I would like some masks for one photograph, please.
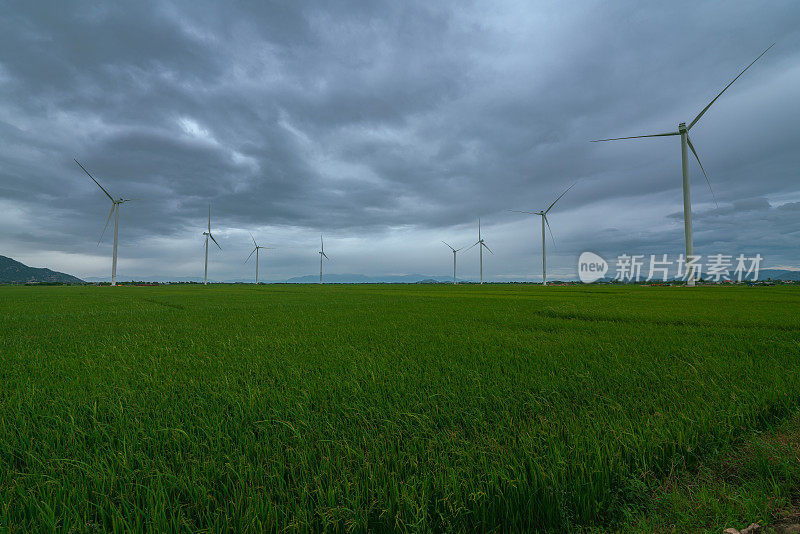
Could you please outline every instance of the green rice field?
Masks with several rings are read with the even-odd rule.
[[[615,528],[647,505],[648,494],[667,476],[692,470],[703,458],[787,420],[800,405],[800,287],[543,287],[520,285],[208,286],[180,285],[155,287],[0,287],[0,531],[91,531],[527,531],[558,532]]]

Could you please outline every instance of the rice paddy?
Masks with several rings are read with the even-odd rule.
[[[565,531],[613,527],[647,503],[647,493],[670,473],[690,471],[699,461],[756,431],[779,425],[800,407],[800,290],[794,287],[551,287],[503,285],[420,286],[177,286],[153,287],[0,287],[0,530],[128,531],[307,530]]]

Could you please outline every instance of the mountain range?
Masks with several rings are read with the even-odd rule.
[[[7,257],[0,255],[0,284],[49,283],[78,284],[84,283],[109,282],[110,277],[87,277],[84,281],[71,275],[44,268],[33,268]],[[324,274],[323,281],[327,283],[353,284],[398,283],[448,283],[452,281],[451,276],[434,276],[418,274],[369,276],[364,274],[346,273],[344,274]],[[800,281],[800,270],[761,269],[758,278],[763,281],[768,279],[775,280]],[[135,278],[138,280],[150,282],[203,282],[201,277],[191,277],[148,276]],[[317,283],[319,278],[317,274],[294,277],[284,280],[264,280],[268,283],[293,283],[304,284]],[[238,278],[223,280],[222,283],[251,283],[253,278]],[[129,278],[120,278],[120,281],[129,281]],[[574,280],[574,277],[568,277],[564,280]],[[216,280],[208,280],[213,283],[221,283]],[[462,278],[458,282],[466,282]]]
[[[760,270],[759,273],[758,279],[763,281],[768,279],[775,280],[796,281],[800,281],[800,271],[769,269]]]
[[[0,255],[0,283],[7,284],[46,283],[83,284],[84,281],[71,275],[55,271],[45,268],[38,268],[30,267],[8,257]]]
[[[327,283],[344,283],[348,284],[359,283],[399,283],[440,282],[451,282],[453,277],[441,276],[431,276],[418,274],[398,275],[369,276],[362,274],[354,274],[324,274],[323,281]],[[308,275],[304,276],[290,278],[284,283],[315,283],[319,281],[319,275]]]
[[[452,277],[444,276],[432,276],[417,274],[399,275],[369,276],[362,274],[325,274],[322,279],[326,283],[341,283],[346,284],[369,283],[395,283],[448,282],[452,281]],[[170,282],[202,282],[202,277],[179,277],[157,276],[148,276],[146,277],[136,277],[136,280],[165,283]],[[282,280],[262,280],[266,283],[316,283],[320,280],[318,275],[306,275]],[[253,283],[253,278],[235,278],[222,281],[209,279],[209,283]],[[109,282],[111,277],[86,277],[86,282]],[[130,281],[128,277],[118,277],[118,281]],[[458,282],[465,282],[459,278]]]
[[[343,274],[325,274],[322,280],[326,283],[352,284],[401,283],[448,283],[452,281],[452,276],[433,276],[418,274],[396,275],[379,275],[373,276],[351,273]],[[758,279],[762,281],[770,280],[800,281],[800,270],[763,269],[759,271]],[[202,282],[202,277],[179,277],[150,276],[146,277],[137,277],[136,280],[165,283],[166,282]],[[316,274],[289,278],[284,280],[263,280],[264,283],[286,283],[309,284],[318,283],[320,277]],[[209,280],[210,283],[252,283],[253,278],[237,278],[222,280]],[[110,277],[91,277],[84,279],[88,282],[110,282]],[[563,281],[575,281],[577,277],[571,276],[558,278]],[[457,279],[459,283],[476,282],[473,280]],[[608,282],[613,281],[613,277],[605,277],[602,281]],[[527,283],[538,283],[528,279]],[[131,280],[128,278],[120,278],[120,280]],[[748,276],[748,280],[752,277]]]

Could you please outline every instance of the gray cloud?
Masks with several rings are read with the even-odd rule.
[[[279,247],[262,270],[273,279],[314,272],[319,232],[330,235],[331,272],[447,273],[449,255],[438,240],[472,241],[478,215],[497,254],[487,262],[492,277],[536,277],[539,272],[537,221],[524,219],[506,209],[542,209],[574,180],[580,184],[561,201],[551,217],[558,244],[548,259],[556,273],[572,273],[577,255],[586,248],[611,256],[624,252],[679,253],[682,243],[679,143],[673,138],[590,144],[589,139],[664,131],[690,119],[747,63],[774,40],[779,43],[718,101],[691,132],[720,204],[717,209],[696,165],[692,171],[696,248],[707,253],[759,251],[774,265],[800,265],[795,251],[800,223],[797,143],[800,114],[794,101],[800,78],[797,20],[800,9],[793,2],[647,4],[587,2],[577,4],[543,3],[383,2],[281,3],[144,2],[126,6],[11,2],[0,19],[0,218],[6,232],[0,239],[2,254],[84,276],[103,276],[108,270],[109,246],[95,244],[110,205],[71,159],[76,156],[114,194],[139,199],[121,207],[120,272],[129,276],[198,274],[200,233],[209,202],[226,251],[214,258],[217,278],[246,277],[247,230]],[[475,261],[464,259],[464,276],[475,275]]]

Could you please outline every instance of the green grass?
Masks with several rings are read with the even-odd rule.
[[[751,434],[780,424],[800,406],[800,287],[710,288],[475,286],[433,286],[1,287],[0,303],[0,529],[27,530],[345,530],[535,530],[560,532],[595,527],[618,529],[649,509],[654,488],[675,474],[687,472]]]
[[[780,522],[800,523],[800,478],[800,416],[790,419],[779,427],[768,432],[757,432],[745,442],[710,456],[696,470],[667,477],[652,493],[648,510],[625,525],[625,532],[707,532],[717,534],[722,531],[722,525],[742,529],[752,523],[769,524]],[[789,518],[785,518],[795,504],[795,513]]]

